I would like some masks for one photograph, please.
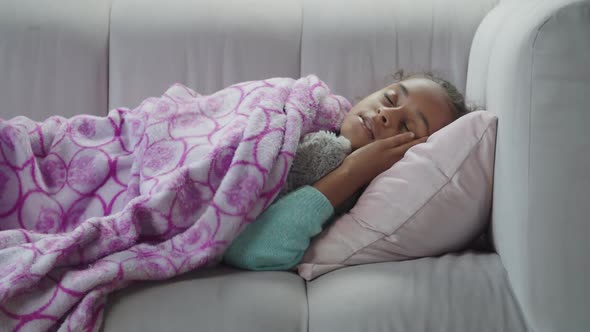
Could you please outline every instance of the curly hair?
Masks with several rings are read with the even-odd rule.
[[[409,78],[425,78],[434,82],[444,89],[447,95],[449,105],[455,116],[455,120],[464,115],[481,108],[475,105],[469,105],[467,104],[463,95],[453,84],[439,76],[431,72],[415,73],[411,73],[407,74],[402,68],[392,75],[393,83],[396,83]]]

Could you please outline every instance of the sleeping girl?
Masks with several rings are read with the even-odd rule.
[[[430,75],[421,74],[406,77],[368,96],[353,107],[343,97],[332,94],[326,84],[312,74],[300,79],[278,78],[236,84],[204,97],[182,85],[174,85],[160,98],[147,98],[135,109],[115,108],[103,117],[80,114],[69,119],[56,116],[39,123],[24,117],[0,121],[0,300],[7,307],[25,311],[33,304],[52,313],[52,320],[39,320],[40,330],[60,325],[77,330],[91,330],[103,307],[106,294],[138,280],[165,279],[203,267],[217,264],[222,257],[227,264],[251,270],[290,270],[300,261],[312,238],[338,213],[347,211],[358,193],[378,175],[400,160],[409,149],[467,112],[462,95],[449,83]],[[16,327],[28,322],[29,316],[14,316],[2,325]],[[36,290],[54,295],[48,303]],[[76,290],[74,298],[62,289]]]
[[[117,244],[110,244],[110,237],[95,242],[105,253],[116,252],[143,240],[158,241],[167,240],[183,232],[189,242],[192,230],[200,233],[210,219],[204,212],[211,203],[216,210],[222,204],[228,204],[222,211],[226,216],[243,216],[242,232],[230,241],[223,239],[223,234],[212,233],[206,243],[229,243],[227,250],[214,248],[227,264],[253,270],[284,270],[293,268],[302,257],[312,238],[335,216],[350,210],[363,189],[378,175],[400,160],[407,150],[469,111],[461,94],[451,83],[430,74],[405,75],[399,71],[394,83],[365,97],[344,114],[342,108],[329,124],[308,129],[300,141],[289,142],[294,157],[284,185],[271,190],[273,194],[280,189],[277,199],[259,215],[249,218],[253,204],[263,193],[258,176],[250,176],[249,181],[244,181],[244,172],[237,167],[233,173],[231,166],[251,163],[236,151],[253,147],[278,154],[278,142],[252,143],[251,138],[263,137],[240,132],[237,126],[220,124],[246,123],[242,117],[232,116],[213,100],[219,96],[204,97],[191,95],[147,99],[135,110],[114,109],[105,117],[78,116],[71,119],[53,117],[41,124],[22,117],[0,123],[0,230],[19,229],[45,234],[69,232],[96,224],[101,226],[91,231],[106,235],[100,228],[110,221],[140,228],[138,233],[116,239]],[[258,161],[251,174],[258,174],[258,169],[269,170],[278,156],[266,157],[267,166]],[[245,94],[238,85],[222,90],[221,94],[229,92]],[[277,85],[293,81],[279,78],[272,91],[281,91]],[[211,189],[219,190],[218,201],[212,200]],[[268,81],[243,83],[251,85],[268,86]],[[292,96],[296,102],[308,103],[303,96]],[[261,119],[252,118],[254,132]],[[281,127],[284,137],[291,136]],[[273,116],[259,112],[256,116]],[[18,190],[9,190],[9,186],[17,186]],[[262,94],[252,100],[268,97]],[[204,107],[193,111],[193,106]],[[189,229],[190,221],[196,224]]]
[[[293,268],[301,259],[310,242],[334,216],[349,210],[360,192],[378,175],[400,160],[408,149],[415,145],[426,141],[428,136],[470,111],[466,105],[462,95],[450,82],[430,74],[417,74],[405,76],[401,71],[396,74],[396,82],[367,96],[354,106],[342,121],[339,132],[320,131],[306,135],[300,143],[280,199],[275,202],[241,233],[232,243],[224,255],[224,262],[230,265],[251,270],[288,270]]]

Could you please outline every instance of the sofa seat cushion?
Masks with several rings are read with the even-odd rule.
[[[214,269],[198,270],[166,281],[150,282],[141,282],[111,294],[107,302],[102,330],[106,332],[111,331],[141,332],[158,331],[236,331],[248,332],[270,331],[293,332],[307,331],[307,307],[305,283],[298,275],[290,272],[252,272],[240,271],[224,267]]]
[[[309,314],[309,332],[384,331],[529,331],[508,282],[505,271],[497,254],[468,252],[460,255],[451,254],[440,257],[397,262],[377,263],[348,267],[328,273],[306,284],[303,279],[291,272],[261,272],[241,271],[224,267],[197,271],[166,281],[139,283],[109,295],[103,327],[104,332],[115,331],[307,331]]]
[[[447,255],[436,258],[426,258],[408,261],[379,263],[349,267],[328,273],[307,284],[310,320],[309,332],[350,331],[510,331],[528,331],[523,317],[507,280],[505,271],[497,254],[485,253],[466,253],[459,255]]]

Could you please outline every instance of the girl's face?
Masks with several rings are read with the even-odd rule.
[[[410,78],[393,84],[366,97],[352,108],[342,122],[340,134],[350,140],[353,150],[357,149],[374,141],[397,135],[409,131],[413,132],[416,138],[428,136],[453,121],[454,117],[448,102],[448,98],[443,88],[436,83],[426,78]]]

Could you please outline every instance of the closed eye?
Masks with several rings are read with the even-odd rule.
[[[407,132],[408,132],[410,131],[408,127],[407,126],[406,122],[401,122],[402,128],[403,129]]]
[[[395,107],[396,106],[391,100],[387,94],[388,93],[384,93],[384,98],[389,102],[392,107]]]

